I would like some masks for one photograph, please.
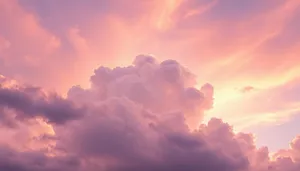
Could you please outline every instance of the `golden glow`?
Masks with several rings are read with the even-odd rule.
[[[154,19],[156,20],[155,26],[156,24],[156,28],[158,28],[160,30],[165,30],[171,27],[173,21],[172,16],[172,15],[174,12],[180,5],[184,0],[164,0],[163,3],[165,4],[161,5],[160,6],[159,10],[158,18]]]

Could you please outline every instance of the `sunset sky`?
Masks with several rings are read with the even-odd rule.
[[[300,0],[0,0],[0,171],[97,171],[172,171],[300,171]]]

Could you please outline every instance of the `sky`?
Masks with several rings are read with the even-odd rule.
[[[200,170],[215,171],[296,171],[300,169],[300,61],[300,0],[110,0],[0,0],[0,171],[87,171],[101,170],[106,171],[156,170],[161,171],[196,171]]]

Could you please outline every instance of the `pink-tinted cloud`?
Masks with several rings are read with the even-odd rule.
[[[33,119],[41,117],[48,122],[54,116],[64,117],[66,113],[58,113],[57,108],[57,106],[64,107],[67,101],[77,106],[85,106],[85,110],[81,110],[80,116],[58,124],[50,122],[54,131],[54,135],[40,134],[30,139],[46,145],[52,141],[56,142],[44,149],[24,148],[13,147],[8,140],[6,145],[1,142],[0,155],[0,170],[24,171],[29,170],[51,170],[55,171],[66,170],[96,170],[103,169],[111,171],[142,170],[179,170],[194,171],[198,170],[219,171],[293,171],[299,169],[299,140],[298,136],[292,141],[290,149],[281,150],[273,155],[269,154],[267,146],[260,148],[255,146],[254,135],[245,133],[234,133],[232,127],[220,119],[213,118],[206,124],[199,125],[195,130],[190,130],[191,126],[188,119],[191,116],[201,116],[210,108],[213,92],[212,85],[206,84],[199,90],[194,87],[194,75],[174,60],[168,60],[161,62],[150,56],[140,54],[131,66],[111,69],[103,67],[97,69],[91,79],[92,87],[88,89],[77,87],[71,88],[66,99],[62,98],[53,105],[48,105],[52,101],[47,99],[47,110],[47,115],[35,115],[32,111],[40,108],[39,113],[44,114],[44,107],[40,107],[38,101],[30,103],[40,91],[28,91],[20,86],[11,83],[9,79],[2,77],[1,86],[8,92],[19,92],[12,97],[17,97],[19,103],[4,96],[0,96],[2,106],[22,112]],[[66,110],[76,116],[77,110]],[[11,131],[19,128],[11,127]],[[39,101],[46,101],[40,97]],[[20,121],[26,123],[25,119]],[[19,118],[10,118],[16,120]],[[22,107],[27,103],[26,107]]]
[[[7,85],[2,88],[1,125],[14,129],[14,133],[28,126],[37,117],[49,122],[43,124],[60,122],[66,130],[54,126],[59,132],[68,134],[63,141],[82,140],[84,145],[93,143],[76,136],[70,127],[84,135],[86,130],[92,130],[90,135],[97,135],[98,123],[124,124],[118,117],[118,108],[133,109],[140,108],[141,112],[145,108],[151,108],[149,116],[173,113],[177,117],[167,115],[154,123],[168,130],[175,129],[173,125],[181,125],[179,131],[186,129],[182,119],[189,116],[188,125],[196,125],[203,117],[203,113],[213,106],[211,101],[215,100],[213,115],[207,116],[208,120],[212,116],[219,116],[239,127],[244,126],[252,126],[263,122],[284,119],[298,109],[295,95],[298,91],[297,86],[291,81],[299,74],[299,39],[298,32],[299,0],[284,1],[280,0],[267,1],[255,0],[249,2],[238,0],[218,0],[214,1],[200,0],[177,0],[131,1],[66,0],[62,2],[31,0],[1,0],[0,5],[0,37],[0,74],[37,85],[46,89],[53,88],[67,95],[68,87],[79,84],[85,87],[75,86],[68,92],[68,100],[57,96],[51,98],[39,91],[29,93],[24,91],[26,86],[11,88]],[[91,105],[82,112],[89,117],[77,118],[78,122],[65,123],[65,118],[59,118],[58,109],[67,108],[63,113],[67,116],[75,110],[74,105]],[[275,166],[266,167],[272,162],[266,157],[268,153],[264,148],[249,158],[251,167],[259,167],[251,160],[266,161],[261,163],[262,170],[272,170]],[[101,153],[101,159],[114,169],[125,168],[113,164],[126,163],[119,153],[107,158]],[[112,66],[126,66],[130,64],[132,56],[140,53],[150,53],[158,56],[158,60],[142,56],[134,62],[134,66],[111,69]],[[129,127],[136,124],[141,127],[141,135],[153,130],[142,124],[148,119],[141,117],[128,123]],[[248,86],[254,86],[257,90],[242,95],[234,89]],[[72,155],[76,144],[62,142],[60,148],[66,148]],[[107,113],[111,114],[113,118],[94,118],[93,113]],[[152,157],[142,154],[138,152],[130,155],[134,158],[136,154],[145,160],[146,166]],[[185,153],[173,161],[182,160],[185,155],[200,155],[196,149],[194,154],[186,149]],[[287,159],[278,161],[278,165],[287,160],[292,167],[297,167],[297,162]],[[83,159],[79,156],[81,162],[85,162],[98,163],[94,158]],[[161,149],[149,145],[152,152],[163,154]],[[161,169],[160,162],[165,161],[164,157],[159,161],[149,162]],[[115,135],[124,134],[109,129],[111,125],[103,125]],[[83,148],[73,153],[89,155]],[[91,88],[89,88],[89,76],[98,68],[91,80]],[[27,136],[33,137],[29,132],[21,141],[25,144]],[[127,112],[129,117],[136,117],[137,113]],[[242,167],[242,161],[231,165]],[[184,132],[188,140],[192,135],[188,132]],[[197,80],[191,73],[191,71],[202,79]],[[207,82],[213,83],[214,89],[210,84],[200,87]],[[160,142],[153,142],[154,145],[163,146]],[[58,149],[52,150],[56,153],[64,153]],[[26,100],[27,105],[16,103]],[[112,96],[116,96],[116,100],[107,100]],[[154,132],[153,136],[159,136],[162,134]],[[233,133],[223,132],[230,137]],[[136,141],[146,141],[148,137]],[[66,105],[58,105],[63,101]],[[100,65],[109,66],[97,68]],[[41,169],[37,167],[28,170]],[[224,125],[224,129],[231,128]],[[85,126],[92,121],[89,127]],[[9,132],[7,137],[12,137]],[[13,100],[7,101],[7,97]],[[165,60],[171,58],[176,60]]]
[[[110,66],[130,64],[129,58],[141,52],[151,53],[161,57],[171,57],[190,67],[192,71],[202,76],[208,81],[217,85],[226,83],[226,87],[238,82],[245,81],[250,85],[258,79],[267,80],[261,84],[265,84],[277,74],[282,74],[286,77],[286,73],[296,67],[297,57],[293,54],[297,53],[297,48],[287,44],[285,53],[271,56],[275,51],[268,41],[275,40],[277,36],[283,38],[287,43],[291,38],[296,44],[297,36],[289,36],[288,28],[295,28],[298,22],[292,22],[297,18],[297,9],[299,5],[297,0],[285,1],[278,0],[265,2],[256,0],[248,2],[234,0],[226,1],[190,1],[159,1],[143,2],[131,1],[136,5],[132,7],[128,1],[121,1],[117,3],[105,1],[89,1],[85,2],[77,1],[66,1],[60,4],[53,2],[46,2],[33,0],[27,1],[20,0],[19,5],[23,7],[26,12],[39,18],[38,23],[41,27],[59,38],[61,48],[68,52],[55,54],[56,58],[63,59],[70,64],[65,68],[56,66],[55,71],[64,71],[62,78],[50,78],[59,81],[64,88],[71,86],[71,82],[87,85],[87,78],[98,65],[105,64]],[[285,56],[285,61],[295,61],[288,64],[283,61],[281,56]],[[210,73],[202,73],[203,69],[209,69]],[[76,71],[77,77],[69,76]],[[224,81],[228,77],[233,79]],[[276,81],[269,84],[278,84]],[[58,59],[54,64],[58,65]]]
[[[41,84],[46,85],[44,80],[40,79],[44,76],[49,78],[53,78],[49,71],[50,66],[59,68],[59,63],[54,65],[53,63],[55,55],[60,48],[61,43],[59,38],[41,25],[39,17],[26,10],[19,4],[17,0],[8,1],[4,0],[0,2],[0,24],[1,22],[0,31],[0,48],[0,58],[1,64],[0,73],[27,82],[32,82],[30,83],[41,85]]]
[[[300,111],[299,104],[299,98],[297,94],[300,90],[299,78],[288,82],[271,88],[257,88],[249,87],[242,88],[243,92],[247,91],[247,93],[239,93],[237,97],[223,102],[220,105],[216,104],[217,108],[213,110],[213,115],[221,117],[227,120],[231,123],[240,128],[254,127],[258,125],[265,124],[280,123],[288,121],[292,116],[296,114]],[[239,114],[242,110],[243,114]]]

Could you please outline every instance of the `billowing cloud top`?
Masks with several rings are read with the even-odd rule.
[[[98,170],[117,171],[130,171],[134,170],[145,171],[239,171],[296,171],[300,169],[300,138],[296,137],[291,143],[290,148],[281,150],[273,155],[269,154],[267,147],[256,148],[253,135],[246,133],[235,133],[230,125],[217,118],[213,118],[206,124],[200,124],[206,111],[213,107],[214,87],[210,84],[205,84],[199,89],[195,88],[196,83],[194,74],[174,60],[167,60],[160,62],[150,55],[138,55],[131,66],[111,68],[99,67],[91,78],[91,87],[87,89],[75,86],[70,89],[66,98],[53,93],[48,93],[37,87],[19,84],[3,76],[0,77],[0,120],[1,130],[6,130],[7,139],[0,141],[0,171],[94,171]],[[35,134],[33,125],[45,130]],[[28,131],[24,133],[25,126]],[[23,135],[21,138],[15,135]]]

